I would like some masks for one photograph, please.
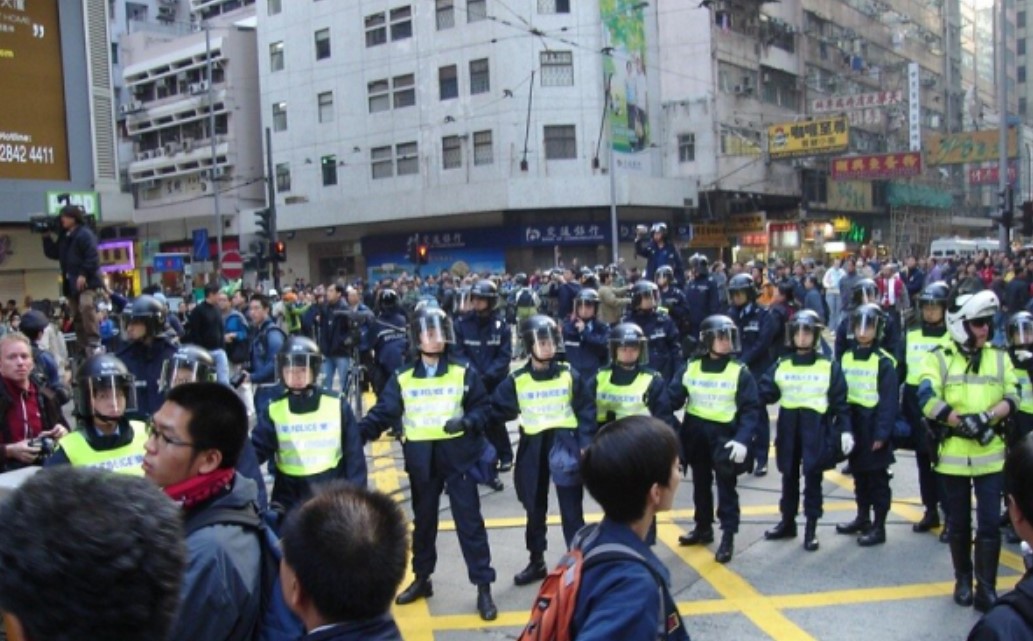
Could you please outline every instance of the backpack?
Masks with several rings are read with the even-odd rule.
[[[1016,589],[999,597],[994,607],[1006,606],[1010,607],[1019,614],[1027,625],[1033,627],[1033,598],[1023,590]]]
[[[600,544],[585,553],[581,549],[598,536],[598,524],[589,524],[580,530],[575,536],[568,551],[545,578],[533,603],[529,621],[518,637],[518,641],[570,641],[572,623],[583,573],[588,568],[608,562],[620,560],[631,560],[642,564],[648,569],[656,582],[660,593],[660,610],[658,614],[657,639],[667,638],[668,623],[666,611],[666,587],[663,579],[642,555],[628,546],[616,543]],[[683,626],[680,616],[675,612],[677,626],[672,629]]]
[[[532,307],[536,307],[533,291],[529,288],[525,287],[518,291],[515,302],[517,307],[521,307],[525,308]]]
[[[256,627],[251,637],[254,641],[295,641],[305,635],[304,625],[290,610],[284,600],[279,572],[282,552],[277,535],[270,524],[271,512],[260,514],[255,506],[250,505],[243,508],[216,508],[208,510],[186,523],[186,536],[202,528],[217,525],[237,525],[256,533],[259,539],[261,550],[260,586],[261,590],[259,615]]]
[[[250,358],[250,334],[243,340],[236,340],[232,342],[226,350],[229,361],[234,364],[238,364],[247,363]],[[230,313],[229,317],[235,317],[239,319],[245,329],[248,329],[248,324],[243,314],[237,310]]]

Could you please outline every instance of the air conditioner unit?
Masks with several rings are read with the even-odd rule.
[[[151,158],[151,154],[150,150],[145,150],[137,153],[137,159],[142,161],[143,160],[147,160]]]
[[[165,151],[164,147],[159,147],[153,150],[152,151],[152,157],[155,158],[163,157],[165,155]]]
[[[190,138],[187,138],[182,141],[182,152],[188,152],[192,151],[193,147],[194,139]]]
[[[165,144],[165,155],[171,156],[179,152],[180,148],[181,148],[179,142],[171,142]]]
[[[120,115],[125,116],[129,114],[130,112],[130,105],[128,104],[124,104],[119,106],[119,111]]]
[[[195,95],[205,93],[209,90],[209,84],[207,80],[204,80],[199,82],[190,84],[189,89],[191,94]]]

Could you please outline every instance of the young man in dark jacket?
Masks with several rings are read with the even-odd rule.
[[[85,224],[85,212],[80,206],[70,204],[62,208],[59,215],[61,230],[56,240],[48,234],[42,237],[44,255],[48,258],[59,261],[62,275],[62,294],[66,297],[72,315],[79,353],[85,356],[91,355],[101,347],[99,323],[95,306],[97,299],[97,291],[103,288],[99,270],[99,256],[96,236]]]
[[[221,286],[216,282],[210,282],[204,286],[204,299],[194,307],[189,316],[186,329],[187,333],[184,342],[200,346],[208,351],[215,358],[217,381],[225,385],[229,385],[229,363],[225,350],[225,330],[221,312],[217,305]]]

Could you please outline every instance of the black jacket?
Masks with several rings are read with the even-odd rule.
[[[67,232],[62,230],[56,240],[48,236],[43,236],[43,250],[46,257],[59,261],[62,274],[62,294],[69,297],[77,297],[76,281],[79,276],[85,276],[89,290],[103,287],[99,271],[99,256],[97,246],[97,238],[89,228],[80,225]]]
[[[221,314],[217,308],[206,301],[202,301],[191,311],[187,323],[187,335],[184,341],[186,343],[197,345],[211,351],[225,348],[224,331],[224,324]]]

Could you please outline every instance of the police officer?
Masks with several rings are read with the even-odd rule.
[[[65,464],[86,467],[96,467],[119,473],[143,477],[144,444],[148,438],[148,431],[143,421],[131,420],[126,415],[136,409],[137,390],[133,376],[122,361],[109,353],[90,356],[79,368],[75,393],[76,412],[80,421],[80,427],[60,440],[57,451],[46,461],[45,466]]]
[[[636,254],[647,259],[645,274],[654,275],[660,267],[666,265],[671,267],[674,271],[674,277],[679,287],[684,287],[684,265],[679,250],[668,242],[668,228],[665,223],[659,222],[651,226],[647,237],[645,225],[641,225],[637,227],[635,244]]]
[[[728,285],[730,304],[728,315],[738,327],[743,349],[738,357],[739,362],[748,368],[755,381],[759,381],[771,365],[771,348],[776,342],[780,343],[784,335],[784,328],[778,325],[780,320],[757,302],[758,289],[752,276],[746,273],[740,273],[731,278]],[[759,417],[756,431],[750,447],[755,461],[754,474],[759,477],[766,476],[770,444],[770,419],[765,408]]]
[[[661,375],[648,366],[648,342],[642,329],[634,323],[626,322],[615,325],[610,331],[608,340],[610,365],[599,370],[596,376],[596,418],[599,425],[632,415],[650,415],[664,421],[674,429],[677,427],[670,402],[667,386]]]
[[[176,346],[165,332],[165,306],[153,297],[148,295],[141,295],[134,300],[129,311],[126,333],[128,341],[116,354],[132,374],[138,389],[136,394],[137,404],[132,412],[143,417],[149,417],[163,404],[164,396],[159,388],[160,377],[164,364],[176,350]]]
[[[851,306],[849,310],[844,310],[843,318],[836,330],[835,336],[834,351],[837,360],[841,360],[844,354],[856,346],[853,334],[849,312],[864,304],[879,304],[880,298],[875,280],[865,278],[858,281],[853,287],[851,295]],[[895,359],[899,359],[902,341],[899,314],[883,312],[886,317],[883,333],[879,346],[886,352]]]
[[[659,267],[654,275],[654,281],[658,287],[661,307],[672,317],[683,341],[683,353],[691,352],[691,345],[685,345],[686,341],[695,342],[696,334],[691,332],[690,312],[685,293],[675,282],[673,268],[668,265]]]
[[[397,292],[392,289],[386,289],[381,292],[379,310],[373,329],[374,368],[371,374],[374,394],[379,394],[392,373],[404,364],[408,350],[407,337],[407,319],[401,308]]]
[[[466,362],[478,372],[488,394],[492,394],[500,382],[508,375],[512,356],[512,333],[510,328],[495,310],[498,299],[497,287],[491,280],[483,279],[471,286],[471,295],[473,310],[460,317],[455,327],[456,341],[456,357]],[[505,424],[490,424],[485,433],[499,455],[499,471],[505,472],[513,467],[513,450]]]
[[[946,498],[950,549],[956,580],[953,596],[955,603],[986,612],[996,600],[996,578],[1000,552],[999,509],[1003,489],[1004,439],[997,433],[1001,421],[1013,413],[1019,405],[1018,383],[1013,365],[1007,353],[989,344],[994,318],[1000,307],[996,295],[986,289],[977,293],[956,295],[947,310],[946,321],[954,345],[929,352],[919,381],[918,398],[924,415],[935,423],[940,442],[935,470],[942,478]],[[976,497],[977,521],[973,567],[971,515],[973,487]],[[971,591],[974,571],[976,584],[975,594]]]
[[[577,473],[577,464],[582,450],[587,447],[596,429],[593,378],[585,378],[567,363],[558,362],[557,357],[563,350],[563,343],[557,323],[548,316],[534,315],[521,324],[520,333],[524,348],[530,356],[527,363],[507,376],[492,394],[492,411],[494,420],[502,422],[520,418],[520,436],[514,473],[514,482],[518,498],[526,510],[525,543],[530,555],[529,565],[514,576],[514,583],[519,586],[543,579],[548,571],[544,559],[547,542],[548,485],[551,476],[556,489],[565,541],[568,547],[577,531],[584,525],[583,506],[583,488]]]
[[[694,530],[678,539],[681,545],[697,545],[713,542],[714,503],[712,485],[716,476],[718,495],[717,513],[723,534],[714,560],[722,564],[731,560],[740,518],[740,509],[735,476],[749,469],[748,452],[763,411],[758,394],[757,383],[748,369],[732,359],[741,349],[738,328],[732,319],[723,315],[713,315],[703,321],[699,340],[706,354],[689,360],[679,373],[679,378],[671,385],[670,398],[674,408],[685,407],[685,413],[680,433],[683,448],[693,476]]]
[[[933,470],[930,454],[925,420],[918,402],[918,386],[927,353],[939,347],[946,348],[952,344],[944,319],[950,293],[948,285],[941,281],[928,284],[917,298],[919,324],[906,333],[903,350],[905,374],[902,398],[902,413],[910,427],[915,450],[915,455],[921,500],[925,510],[922,519],[911,527],[914,532],[926,532],[941,525],[938,504],[946,508],[940,480]],[[947,542],[947,530],[941,532],[941,541]]]
[[[719,289],[716,283],[709,273],[708,260],[703,254],[695,254],[690,260],[690,269],[692,273],[692,277],[684,286],[686,305],[688,313],[686,326],[688,335],[694,339],[699,336],[702,321],[712,315],[719,314],[724,311],[721,307]]]
[[[449,358],[448,349],[456,340],[451,321],[440,308],[426,307],[414,314],[410,330],[410,342],[417,354],[415,361],[392,375],[375,405],[359,423],[364,440],[373,440],[400,420],[403,424],[405,467],[410,480],[413,511],[413,571],[416,579],[395,599],[399,606],[434,595],[431,577],[437,562],[436,542],[441,492],[447,491],[460,545],[471,582],[478,586],[477,609],[483,620],[494,620],[498,614],[489,588],[496,578],[481,510],[477,484],[470,474],[487,446],[481,434],[489,418],[490,402],[482,382],[483,374]]]
[[[898,380],[896,374],[896,363],[890,355],[878,347],[885,322],[885,315],[877,304],[868,303],[855,308],[850,315],[851,329],[856,345],[842,357],[841,366],[847,385],[847,395],[852,433],[848,434],[854,442],[850,456],[850,464],[854,480],[857,515],[853,521],[835,526],[839,534],[858,535],[857,541],[860,546],[867,547],[885,543],[885,523],[892,497],[887,468],[894,462],[890,439],[898,411]]]
[[[761,380],[759,388],[762,401],[767,404],[780,402],[780,409],[777,421],[776,452],[778,468],[782,474],[781,521],[764,533],[767,540],[791,539],[797,535],[795,518],[799,508],[801,467],[804,479],[805,551],[815,551],[820,547],[816,532],[817,522],[823,513],[822,477],[824,470],[832,467],[837,449],[843,455],[848,455],[853,444],[847,400],[846,383],[838,363],[818,351],[821,330],[825,329],[819,317],[813,310],[801,310],[794,315],[787,325],[785,341],[792,351],[778,360]],[[837,443],[835,434],[841,434]]]
[[[267,412],[260,414],[251,438],[260,463],[273,458],[275,465],[272,501],[281,505],[288,512],[311,496],[316,485],[338,479],[363,487],[367,485],[367,472],[362,439],[348,400],[339,394],[322,390],[317,384],[322,365],[322,357],[316,343],[307,337],[296,335],[287,338],[277,357],[277,374],[286,391],[270,403]]]
[[[1021,311],[1014,314],[1009,318],[1006,330],[1006,338],[1008,349],[1020,387],[1020,402],[1012,421],[1012,431],[1009,435],[1009,445],[1015,445],[1033,431],[1033,384],[1031,384],[1031,372],[1033,372],[1033,313]]]
[[[596,318],[599,304],[599,296],[597,291],[586,288],[581,290],[575,298],[573,316],[565,320],[562,328],[564,349],[567,362],[584,378],[593,378],[602,366],[606,363],[608,356],[608,348],[609,326]]]
[[[678,331],[673,320],[667,313],[659,309],[659,290],[653,282],[646,280],[639,280],[632,287],[631,311],[622,321],[634,323],[642,329],[648,339],[649,366],[659,372],[666,382],[672,381],[677,368],[682,359],[682,353]]]

